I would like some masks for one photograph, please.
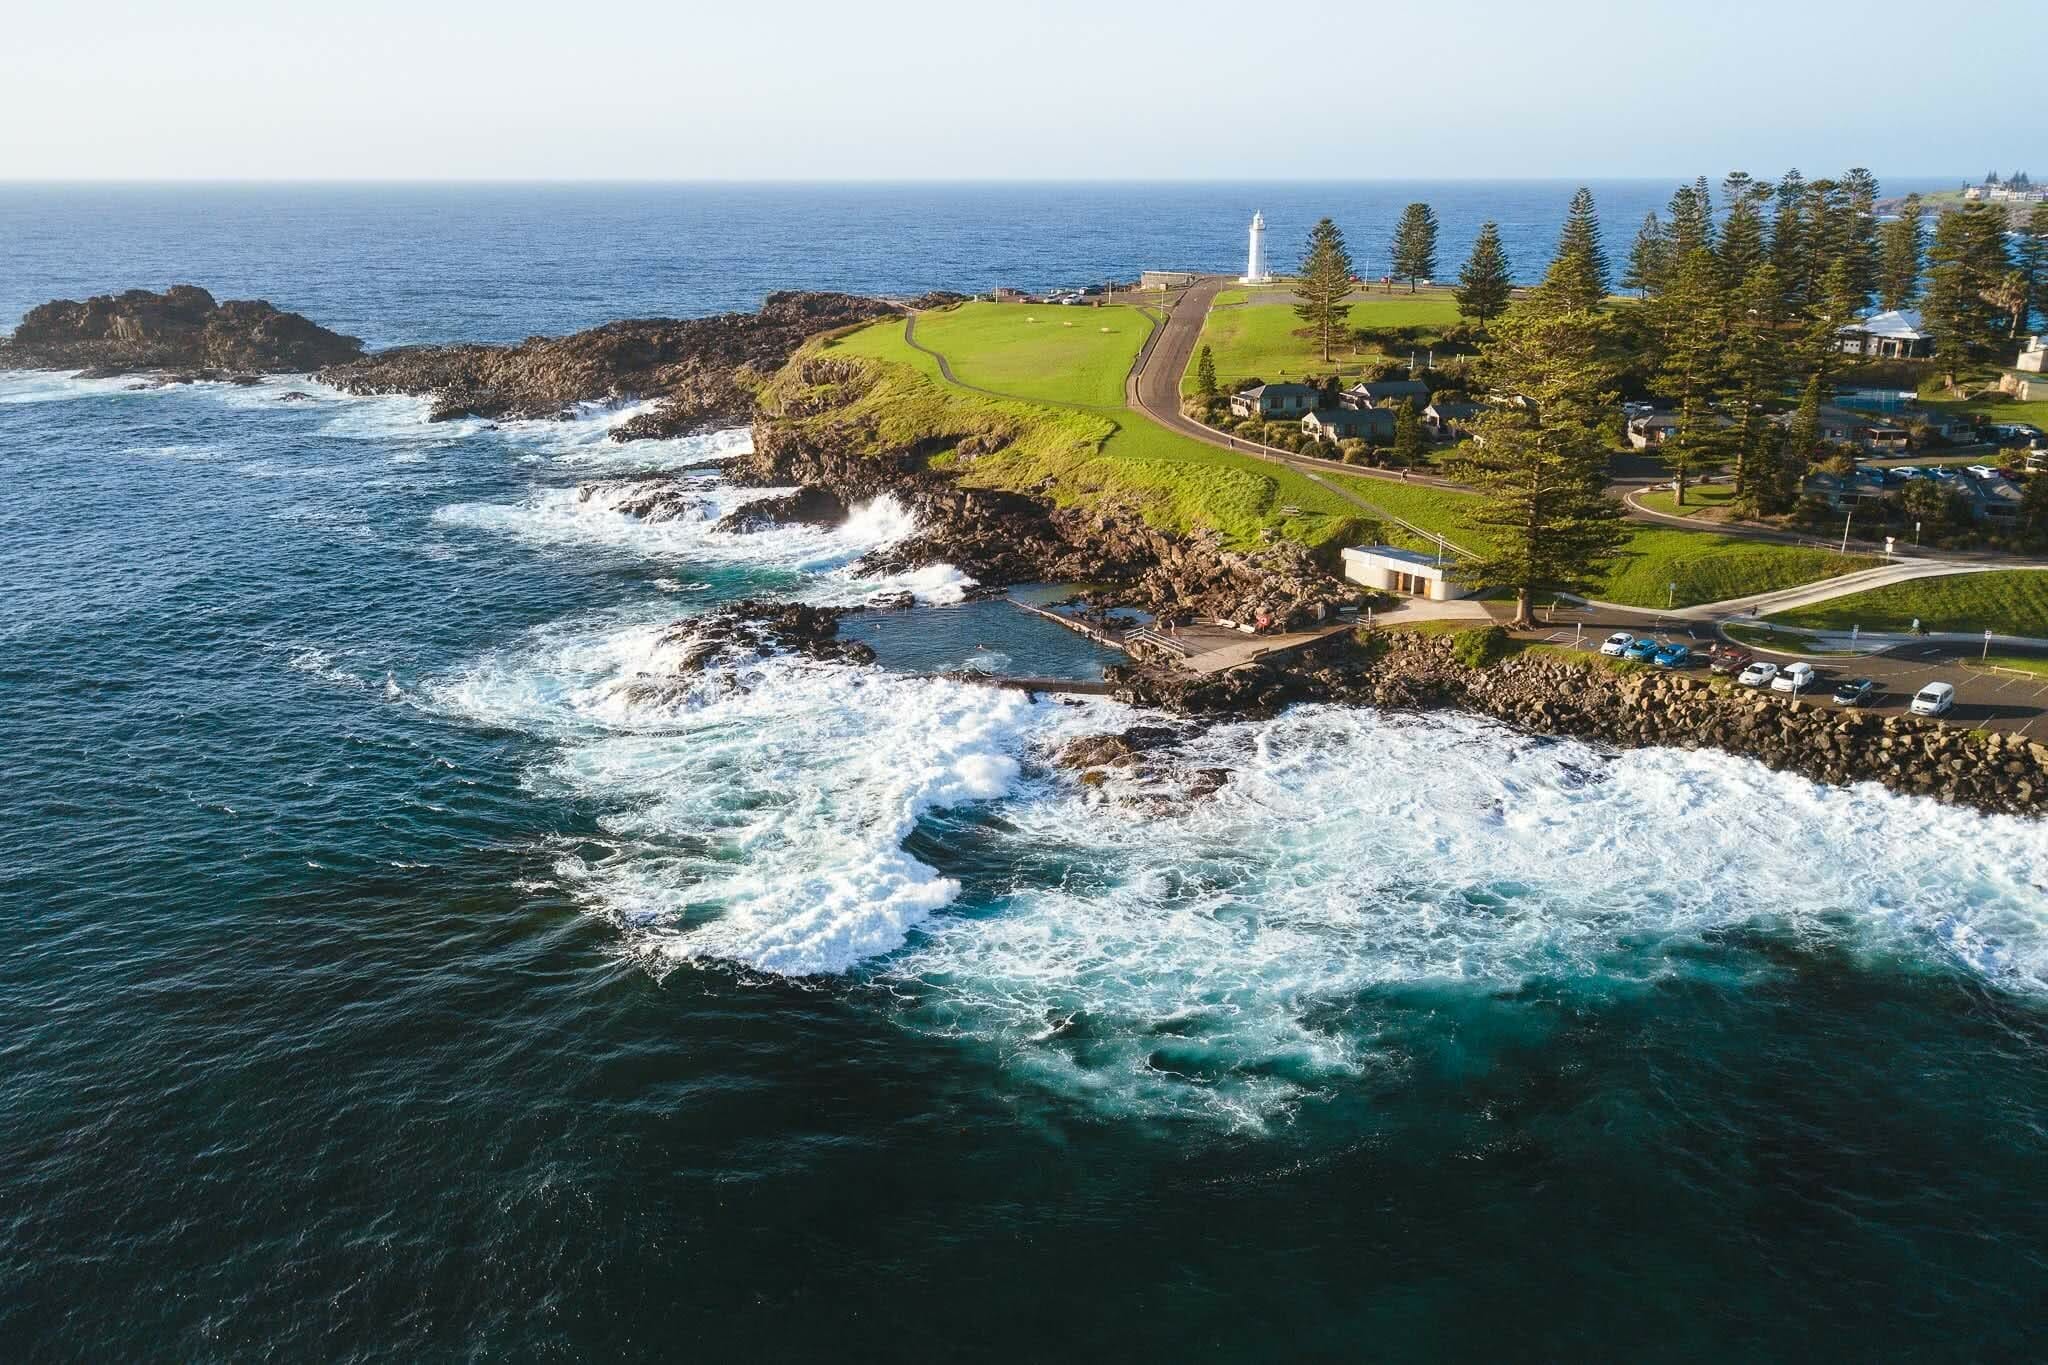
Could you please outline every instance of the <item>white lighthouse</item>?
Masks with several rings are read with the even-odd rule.
[[[1266,271],[1263,246],[1264,224],[1262,212],[1255,211],[1249,230],[1249,245],[1247,271],[1239,282],[1247,284],[1260,284],[1269,282],[1270,278]]]

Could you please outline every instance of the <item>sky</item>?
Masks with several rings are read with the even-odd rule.
[[[346,6],[277,4],[277,0],[108,0],[88,6],[32,0],[10,8],[0,66],[10,117],[0,139],[0,179],[570,180],[1057,179],[1689,178],[1701,169],[1868,166],[1883,176],[1974,176],[2023,168],[2042,142],[2021,94],[2041,91],[2038,48],[2028,74],[2016,34],[2040,35],[2038,0],[1917,0],[1557,0],[1224,4],[1198,0],[989,1],[985,0],[604,0],[543,4],[522,0],[358,0]]]

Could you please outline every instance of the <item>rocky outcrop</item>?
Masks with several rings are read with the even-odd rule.
[[[178,371],[180,380],[217,379],[311,371],[357,359],[363,344],[260,300],[217,302],[208,291],[193,285],[177,285],[161,293],[139,290],[78,300],[56,300],[29,310],[11,337],[0,341],[0,368],[86,369],[104,375],[163,370]]]
[[[1220,791],[1229,781],[1229,769],[1188,765],[1177,748],[1192,732],[1182,727],[1138,724],[1120,732],[1083,736],[1068,742],[1053,758],[1054,767],[1075,771],[1082,785],[1096,789],[1111,799],[1155,817],[1184,814],[1193,804]]]
[[[838,526],[848,518],[849,510],[844,501],[830,489],[807,484],[791,494],[751,501],[724,516],[713,528],[721,532],[746,533],[786,525]]]
[[[2048,812],[2048,748],[2018,735],[1961,729],[1935,721],[1823,707],[1664,671],[1625,672],[1552,657],[1526,655],[1479,668],[1459,662],[1448,639],[1404,631],[1339,635],[1285,664],[1253,663],[1208,677],[1161,668],[1121,667],[1109,671],[1120,699],[1190,714],[1268,714],[1291,702],[1323,701],[1419,708],[1454,706],[1486,714],[1532,733],[1570,736],[1627,747],[1714,747],[1829,783],[1877,782],[1894,790],[1997,812]]]
[[[586,503],[594,501],[644,522],[654,523],[701,518],[715,506],[703,493],[702,489],[680,474],[662,473],[589,481],[577,485],[577,501]]]
[[[781,367],[806,337],[900,311],[883,301],[836,293],[780,292],[768,295],[759,311],[684,320],[658,319],[620,321],[564,337],[534,337],[513,346],[470,344],[398,347],[322,371],[321,379],[354,394],[407,394],[432,398],[431,417],[552,418],[580,403],[659,400],[657,407],[624,423],[611,434],[615,440],[672,436],[749,419],[754,386]]]

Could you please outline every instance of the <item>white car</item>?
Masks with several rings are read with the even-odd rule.
[[[1755,661],[1742,671],[1736,680],[1740,685],[1751,687],[1763,687],[1769,685],[1779,672],[1778,666],[1774,663],[1763,661]]]
[[[1996,478],[2000,475],[1997,468],[1982,464],[1967,466],[1967,472],[1978,478],[1987,480]]]
[[[1924,716],[1939,716],[1949,711],[1954,703],[1955,689],[1953,685],[1945,682],[1932,682],[1923,687],[1911,700],[1910,709],[1913,714]]]
[[[1610,635],[1601,645],[1599,651],[1602,655],[1613,657],[1621,657],[1634,639],[1631,633],[1617,632]]]
[[[1795,662],[1778,672],[1770,681],[1772,691],[1795,694],[1804,692],[1812,687],[1815,681],[1815,671],[1811,665],[1803,662]]]

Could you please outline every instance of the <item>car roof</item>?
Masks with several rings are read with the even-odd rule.
[[[1954,685],[1946,682],[1936,681],[1924,685],[1920,690],[1919,696],[1931,693],[1942,694],[1953,693]]]

